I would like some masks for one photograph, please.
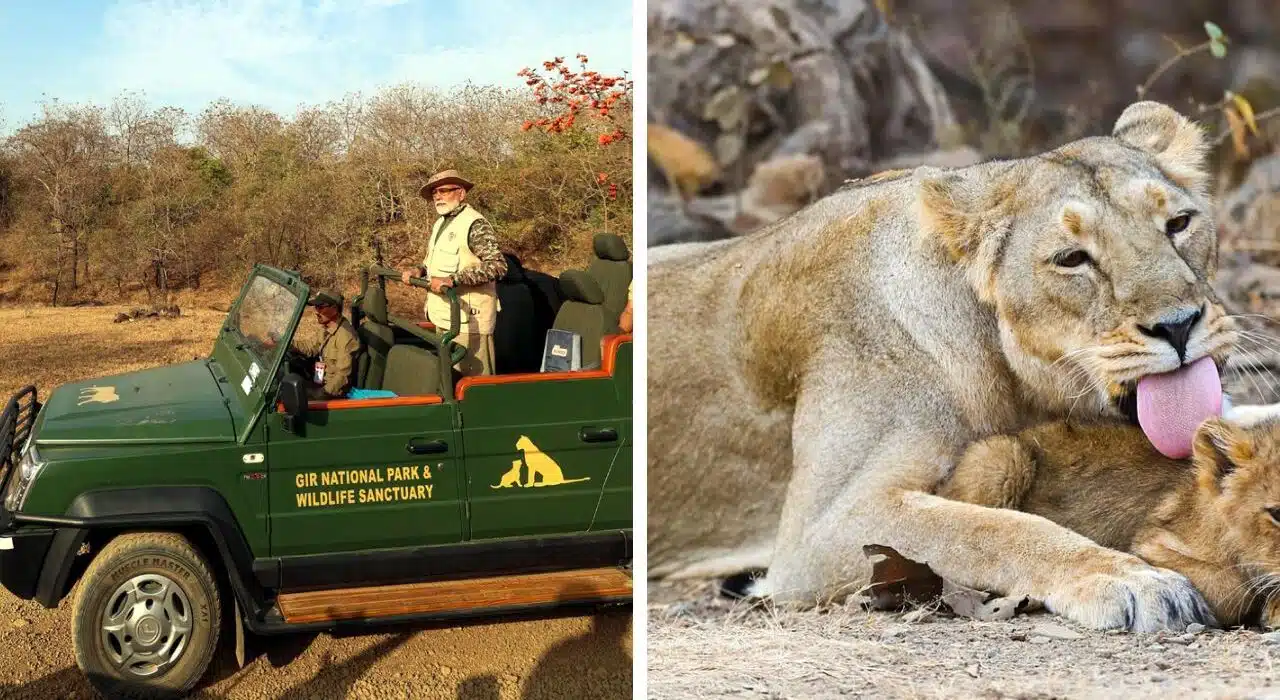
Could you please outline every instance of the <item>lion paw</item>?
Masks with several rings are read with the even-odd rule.
[[[1182,631],[1192,622],[1216,627],[1216,619],[1203,597],[1185,576],[1172,571],[1136,563],[1120,573],[1103,573],[1091,574],[1066,584],[1045,599],[1044,605],[1050,612],[1095,629],[1121,629],[1136,632],[1151,632],[1163,630]]]

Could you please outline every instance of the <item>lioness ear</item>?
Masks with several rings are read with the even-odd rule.
[[[1114,125],[1113,136],[1154,156],[1161,167],[1172,180],[1187,190],[1203,195],[1208,184],[1207,159],[1209,144],[1200,126],[1164,104],[1152,101],[1140,101],[1132,104],[1124,110]]]
[[[1203,422],[1196,431],[1193,448],[1193,459],[1197,469],[1197,478],[1201,487],[1206,487],[1215,492],[1220,489],[1222,479],[1236,471],[1239,466],[1253,458],[1254,447],[1247,431],[1221,418],[1210,418]]]
[[[979,298],[988,303],[995,303],[995,258],[1001,239],[1005,234],[999,215],[995,213],[1003,198],[1013,196],[1003,185],[1003,181],[980,183],[970,177],[930,167],[920,167],[915,173],[919,186],[919,207],[920,231],[927,243],[939,246],[950,261],[966,265],[969,279]]]

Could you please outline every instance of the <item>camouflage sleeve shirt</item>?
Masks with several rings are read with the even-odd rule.
[[[495,281],[507,272],[507,263],[500,250],[496,233],[491,224],[486,219],[479,219],[472,224],[468,233],[468,246],[472,252],[481,262],[477,265],[460,270],[452,275],[455,286],[473,286]]]

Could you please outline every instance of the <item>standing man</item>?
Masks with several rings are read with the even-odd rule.
[[[425,317],[441,331],[450,330],[450,303],[442,291],[447,287],[454,287],[460,304],[460,325],[455,342],[466,348],[466,353],[456,367],[464,376],[493,374],[493,350],[492,337],[499,308],[495,281],[505,274],[507,267],[492,226],[479,212],[463,201],[473,185],[455,170],[445,170],[432,176],[420,190],[420,196],[432,200],[439,217],[434,223],[428,243],[428,253],[417,270],[402,270],[402,281],[407,285],[411,276],[430,277],[430,287],[424,307]]]

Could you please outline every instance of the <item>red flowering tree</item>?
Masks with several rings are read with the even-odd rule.
[[[542,112],[538,118],[526,120],[521,127],[524,132],[538,129],[552,135],[569,134],[592,136],[600,148],[630,149],[624,144],[629,140],[632,109],[633,81],[627,78],[625,72],[619,77],[588,69],[588,56],[577,53],[578,69],[571,68],[562,56],[543,62],[541,72],[527,67],[517,73],[533,91],[533,99]],[[606,227],[608,220],[608,204],[619,197],[619,184],[610,172],[595,171],[591,173],[605,209]]]

